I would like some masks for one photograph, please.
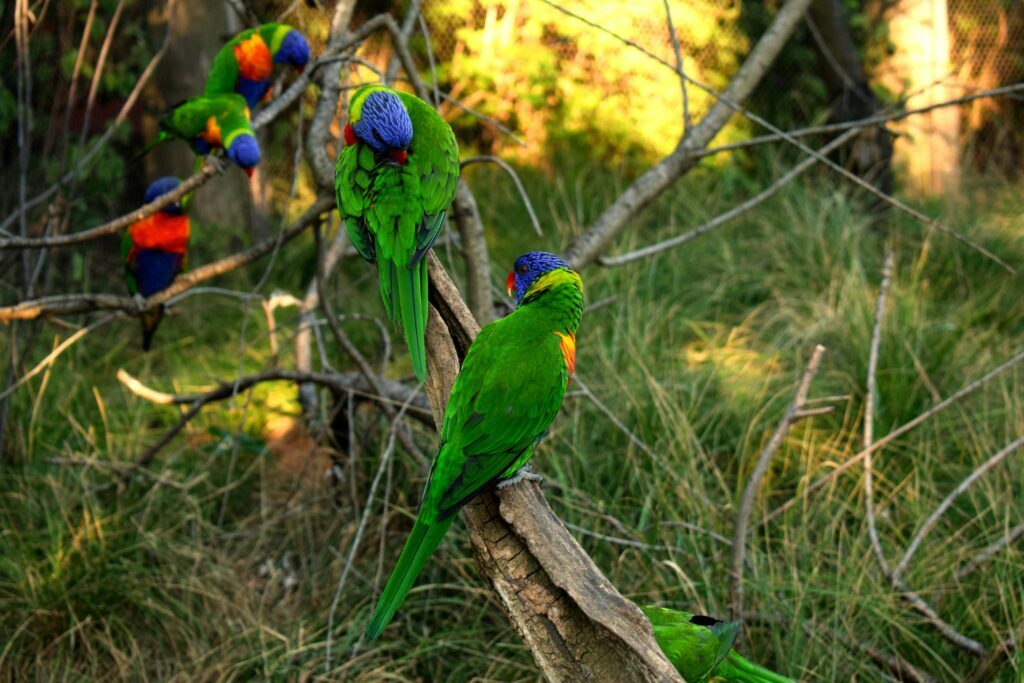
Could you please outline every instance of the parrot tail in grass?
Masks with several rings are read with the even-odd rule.
[[[375,84],[360,87],[350,98],[348,122],[344,129],[345,144],[338,157],[335,180],[337,205],[350,239],[362,257],[378,266],[381,297],[391,320],[402,325],[409,348],[414,372],[421,382],[426,378],[425,337],[427,310],[427,267],[424,258],[443,228],[447,210],[454,197],[459,173],[458,146],[450,126],[427,103],[413,95]]]
[[[791,680],[750,662],[737,653],[732,647],[739,630],[739,621],[723,622],[710,617],[655,606],[639,606],[652,625],[656,641],[670,662],[689,683],[700,683],[714,681],[725,681],[731,683],[795,683]]]
[[[121,252],[129,293],[136,297],[147,298],[169,287],[185,267],[186,252],[190,235],[189,219],[184,213],[183,201],[179,201],[166,206],[161,210],[133,224],[122,237]],[[164,309],[163,304],[142,311],[140,315],[143,332],[143,350],[149,351],[153,336],[163,317]],[[172,191],[181,184],[178,178],[168,176],[157,179],[147,188],[144,199],[147,204]]]
[[[583,310],[582,282],[578,274],[555,255],[533,251],[520,257],[507,281],[510,294],[515,293],[518,307],[509,315],[484,327],[471,345],[453,385],[441,429],[440,442],[424,492],[417,520],[367,626],[366,637],[371,640],[378,638],[395,613],[453,521],[458,510],[479,493],[495,485],[514,482],[558,412],[575,365],[575,336]]]

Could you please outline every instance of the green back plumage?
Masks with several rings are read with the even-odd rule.
[[[204,91],[205,95],[227,94],[235,92],[235,88],[239,73],[239,66],[234,49],[239,43],[250,38],[254,33],[258,33],[268,47],[272,56],[276,55],[286,34],[292,30],[292,26],[270,22],[257,27],[243,30],[226,43],[216,54],[207,77]]]
[[[416,524],[381,596],[367,630],[367,638],[376,638],[387,624],[458,511],[472,497],[502,479],[511,477],[527,461],[557,414],[564,396],[570,375],[561,346],[561,335],[575,335],[582,311],[582,282],[576,272],[560,269],[539,278],[533,287],[539,291],[533,299],[528,295],[513,313],[484,327],[470,348],[452,389],[441,430],[439,446],[425,490]]]
[[[427,283],[425,255],[443,228],[446,211],[453,200],[459,173],[458,147],[450,126],[425,102],[411,94],[389,90],[400,98],[414,128],[407,163],[402,166],[382,162],[372,148],[361,142],[343,147],[337,162],[335,179],[337,204],[352,243],[363,257],[378,266],[381,296],[389,317],[403,326],[417,377],[422,381],[426,371],[424,339],[427,307]],[[360,102],[367,92],[382,86],[365,86],[353,94],[352,102]]]
[[[724,622],[705,617],[695,616],[691,613],[662,607],[639,606],[652,625],[656,641],[671,663],[689,683],[701,683],[705,681],[726,681],[736,683],[793,683],[791,679],[786,678],[748,661],[731,648],[739,632],[739,621]]]
[[[222,142],[220,146],[228,147],[237,136],[245,133],[253,135],[250,120],[250,113],[245,101],[240,95],[230,93],[220,95],[195,97],[178,104],[160,120],[161,131],[171,136],[188,141],[192,141],[207,131],[211,119],[219,130]]]

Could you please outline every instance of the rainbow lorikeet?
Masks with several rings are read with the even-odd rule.
[[[575,366],[575,337],[583,309],[583,288],[580,276],[558,257],[542,251],[521,255],[507,281],[510,294],[515,292],[517,307],[511,314],[484,327],[471,345],[451,391],[432,468],[422,496],[419,514],[367,627],[366,636],[371,640],[379,637],[452,522],[457,511],[477,494],[497,484],[502,487],[527,475],[521,471],[558,412]]]
[[[228,158],[251,176],[254,168],[260,162],[261,152],[250,123],[250,111],[243,98],[235,94],[194,97],[176,105],[160,119],[160,132],[155,140],[148,144],[137,156],[144,154],[154,147],[175,138],[186,141],[197,155],[205,155],[215,149],[224,149]]]
[[[639,606],[652,624],[656,641],[671,663],[689,683],[701,683],[707,681],[724,681],[732,683],[793,683],[792,679],[784,677],[750,662],[737,653],[732,647],[739,631],[739,621],[723,622],[716,619],[661,607]]]
[[[133,224],[122,237],[121,252],[129,292],[134,296],[147,298],[167,288],[186,265],[186,252],[190,235],[190,223],[180,200]],[[154,333],[163,316],[164,309],[162,305],[144,312],[141,317],[143,332],[143,349],[149,351]],[[147,204],[177,188],[181,182],[178,178],[167,176],[155,180],[146,190],[144,200]]]
[[[389,317],[403,327],[416,376],[423,382],[426,374],[425,335],[427,316],[427,262],[423,259],[443,227],[447,210],[454,197],[459,173],[458,146],[450,126],[427,103],[415,96],[374,84],[360,87],[350,98],[348,122],[344,129],[345,143],[337,161],[335,181],[337,204],[352,243],[364,259],[377,265],[381,295]]]
[[[275,63],[292,65],[300,74],[310,60],[310,47],[304,35],[290,26],[277,23],[267,23],[260,26],[242,31],[222,47],[215,57],[208,75],[204,92],[207,96],[232,93],[237,93],[245,99],[249,107],[254,107],[269,94],[272,83],[273,69]]]

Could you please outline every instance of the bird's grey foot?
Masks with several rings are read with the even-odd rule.
[[[229,163],[222,157],[216,154],[208,154],[206,157],[206,163],[208,163],[216,173],[223,172]]]
[[[146,297],[137,292],[133,295],[133,299],[139,311],[145,310],[146,301]]]
[[[522,467],[510,478],[499,481],[496,486],[497,489],[503,489],[524,480],[529,481],[534,481],[539,483],[543,481],[543,476],[532,472],[531,466],[527,464]]]

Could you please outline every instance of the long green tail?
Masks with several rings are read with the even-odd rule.
[[[376,640],[390,621],[428,560],[453,522],[455,516],[451,515],[445,519],[428,524],[417,519],[398,560],[379,599],[365,633],[367,640]]]
[[[785,677],[753,663],[745,659],[734,650],[730,650],[725,659],[714,669],[713,674],[722,677],[726,681],[732,683],[795,683],[792,679]]]
[[[427,261],[421,261],[411,268],[397,265],[389,259],[378,258],[378,266],[382,299],[392,320],[401,324],[408,345],[414,371],[419,381],[425,381],[426,369],[425,334],[427,319],[428,293],[428,280]]]

